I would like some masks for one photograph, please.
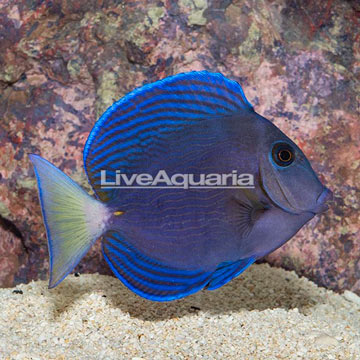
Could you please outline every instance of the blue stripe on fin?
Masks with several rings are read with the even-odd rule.
[[[146,274],[151,273],[151,275],[155,280],[168,282],[170,278],[173,281],[180,283],[188,282],[189,279],[202,278],[204,274],[203,272],[186,271],[186,272],[162,266],[159,263],[152,261],[145,256],[140,254],[126,244],[126,245],[119,240],[119,236],[107,235],[107,245],[110,251],[120,258],[123,258],[125,262],[127,262],[130,267],[141,274]]]
[[[214,290],[224,285],[247,269],[251,265],[253,264],[256,259],[251,257],[252,258],[243,259],[233,262],[228,262],[220,264],[217,269],[212,275],[210,280],[207,286],[207,290]]]
[[[141,160],[141,154],[145,152],[151,147],[164,140],[171,134],[183,131],[184,126],[191,126],[193,122],[219,116],[230,115],[237,112],[253,111],[252,106],[247,100],[240,85],[218,73],[212,73],[205,71],[178,74],[141,87],[131,92],[115,103],[102,115],[95,125],[89,136],[84,149],[84,160],[85,168],[89,181],[98,197],[103,201],[107,201],[112,197],[111,193],[118,190],[106,190],[101,188],[99,174],[101,166],[105,171],[109,168],[117,170],[128,167],[136,168],[136,163]],[[147,136],[154,131],[159,133],[152,139]],[[107,157],[111,157],[111,164],[107,164]],[[129,158],[129,151],[134,155]],[[170,131],[160,131],[164,128]]]
[[[102,243],[102,248],[104,256],[114,273],[126,286],[137,294],[150,300],[159,301],[168,301],[178,299],[194,293],[205,287],[209,281],[211,276],[211,272],[191,271],[175,269],[149,258],[141,253],[125,241],[119,233],[112,231],[105,234]]]

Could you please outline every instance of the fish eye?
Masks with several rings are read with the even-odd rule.
[[[276,144],[275,144],[272,150],[272,157],[276,164],[280,166],[284,167],[288,166],[294,161],[295,157],[294,151],[291,146],[285,143],[278,143]]]

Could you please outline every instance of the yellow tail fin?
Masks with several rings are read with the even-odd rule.
[[[89,195],[69,177],[49,162],[37,155],[29,155],[34,167],[38,185],[39,195],[43,217],[47,235],[50,258],[50,274],[49,289],[57,286],[74,268],[88,251],[97,238],[103,234],[106,230],[107,222],[109,218],[109,212],[106,205],[96,200]]]

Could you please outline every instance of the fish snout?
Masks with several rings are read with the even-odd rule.
[[[329,204],[333,199],[333,195],[332,191],[325,187],[324,188],[321,194],[318,196],[315,207],[312,211],[313,212],[316,214],[322,213],[328,210],[329,208]]]

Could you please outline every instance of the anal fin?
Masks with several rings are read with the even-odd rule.
[[[207,290],[214,290],[224,285],[247,269],[251,265],[253,264],[256,259],[251,257],[246,259],[242,259],[234,262],[225,262],[219,265],[216,271],[212,275],[210,280],[207,286]]]
[[[251,265],[255,260],[255,258],[242,259],[234,262],[227,262],[221,263],[214,271],[188,270],[178,269],[164,264],[145,255],[131,245],[116,231],[108,231],[103,238],[102,247],[104,256],[114,273],[128,288],[144,298],[155,301],[169,301],[179,299],[194,293],[204,288],[211,290],[219,288],[241,273]]]
[[[150,300],[159,301],[168,301],[178,299],[194,293],[204,288],[209,281],[212,272],[184,270],[173,268],[172,267],[161,263],[141,253],[131,245],[117,232],[113,231],[105,233],[102,245],[104,257],[109,264],[115,275],[131,290],[137,294]]]

